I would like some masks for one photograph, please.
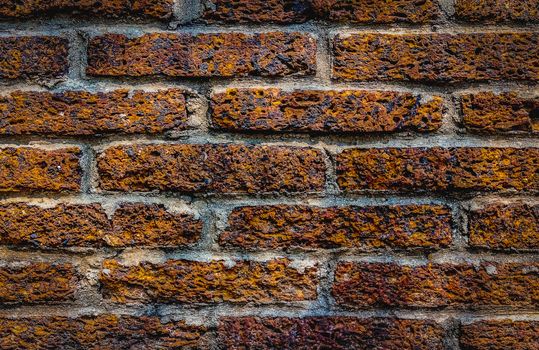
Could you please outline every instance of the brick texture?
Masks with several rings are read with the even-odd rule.
[[[292,23],[300,23],[306,21],[310,16],[310,0],[211,0],[207,0],[205,4],[203,16],[204,21],[208,23],[261,23],[270,22],[283,24]]]
[[[464,21],[475,22],[483,22],[490,23],[516,21],[519,22],[534,22],[539,21],[539,2],[536,0],[523,0],[519,1],[503,0],[457,0],[455,4],[455,9],[457,18]]]
[[[499,321],[485,321],[468,324],[461,326],[460,347],[463,350],[501,350],[505,349],[524,350],[537,350],[539,347],[539,322],[533,321],[520,321],[503,320]]]

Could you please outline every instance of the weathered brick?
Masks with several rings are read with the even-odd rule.
[[[508,349],[515,350],[539,350],[539,322],[533,321],[491,320],[493,321],[482,321],[460,326],[460,349],[465,350],[504,350]]]
[[[202,228],[202,222],[187,214],[178,214],[169,212],[162,205],[137,203],[122,203],[115,211],[110,221],[99,203],[83,204],[62,204],[49,208],[44,208],[23,203],[0,204],[0,244],[15,246],[34,246],[44,248],[75,247],[100,247],[104,246],[121,247],[137,246],[160,247],[172,247],[183,246],[196,242],[200,236]]]
[[[173,89],[154,92],[147,92],[138,90],[132,91],[123,89],[110,92],[93,93],[82,91],[70,91],[54,93],[44,92],[16,91],[7,96],[0,97],[0,134],[14,135],[25,134],[66,135],[94,135],[112,133],[148,133],[153,134],[168,131],[178,131],[188,128],[188,120],[185,96],[181,90]]]
[[[524,80],[539,81],[539,35],[535,33],[495,33],[449,34],[389,34],[367,33],[365,34],[339,35],[334,40],[334,59],[333,72],[334,78],[346,80],[373,81],[400,81],[445,83],[495,81],[506,80],[513,81]]]
[[[14,318],[0,318],[0,348],[5,349],[201,349],[207,347],[206,328],[202,326],[187,325],[184,321],[171,321],[163,324],[157,317],[103,314],[95,316],[83,316],[74,318],[58,316],[49,316]]]
[[[100,279],[105,297],[115,302],[126,303],[141,302],[178,303],[216,303],[220,302],[243,303],[262,303],[289,302],[315,299],[317,295],[317,267],[308,267],[301,271],[291,266],[289,260],[284,258],[265,262],[245,261],[235,261],[233,266],[227,266],[224,261],[203,262],[182,260],[172,260],[162,263],[143,262],[135,266],[124,266],[114,260],[105,260]]]
[[[65,13],[82,15],[96,17],[94,16],[113,17],[126,16],[160,18],[169,18],[172,14],[173,0],[110,0],[106,1],[92,0],[0,0],[0,17],[15,18],[19,18],[41,16],[49,16],[52,14]]]
[[[269,22],[285,24],[288,23],[300,23],[306,21],[310,15],[310,0],[206,0],[204,8],[203,19],[209,23],[260,23]]]
[[[298,90],[288,92],[278,89],[229,89],[222,93],[213,94],[211,102],[211,119],[213,128],[237,131],[280,131],[303,132],[381,132],[414,131],[423,132],[434,131],[440,128],[442,122],[443,102],[440,97],[428,98],[410,93],[351,90],[342,91]]]
[[[353,0],[349,1],[335,0],[312,0],[314,13],[320,18],[327,19],[331,21],[340,22],[363,23],[395,23],[399,22],[412,23],[430,23],[440,18],[441,12],[437,2],[434,0],[417,1],[413,0],[373,0],[369,1]]]
[[[455,10],[457,18],[463,20],[473,22],[481,21],[490,23],[514,21],[523,22],[534,22],[539,21],[539,0],[522,0],[518,1],[508,0],[457,0],[455,4]]]
[[[491,92],[481,92],[479,93],[462,95],[460,99],[460,104],[462,112],[462,123],[469,131],[484,133],[491,133],[511,131],[516,131],[539,132],[539,98],[521,98],[515,93],[504,93],[497,95]]]
[[[445,349],[443,342],[445,332],[442,326],[432,321],[385,318],[323,317],[314,317],[296,318],[276,317],[272,318],[246,317],[237,318],[227,317],[220,320],[218,328],[218,339],[221,348],[234,349],[327,349],[343,350],[354,349],[385,350],[440,350]]]
[[[119,34],[108,34],[91,38],[88,47],[88,61],[87,74],[101,76],[149,76],[156,75],[194,77],[284,76],[289,75],[309,75],[315,73],[316,61],[316,44],[314,38],[304,33],[273,32],[252,34],[233,33],[187,34],[165,33],[154,33],[132,38]]]
[[[451,213],[448,207],[436,205],[378,206],[367,207],[349,206],[324,208],[299,205],[277,205],[273,206],[248,206],[234,209],[228,219],[228,226],[219,239],[221,245],[253,249],[278,249],[301,248],[305,249],[322,248],[361,248],[365,249],[386,247],[397,248],[438,248],[447,246],[452,242],[451,225]]]
[[[81,175],[81,169],[79,164],[81,153],[79,149],[74,147],[52,150],[45,150],[36,148],[22,147],[8,147],[4,148],[0,148],[0,192],[39,191],[76,191],[80,190]]]
[[[535,191],[539,189],[539,148],[482,148],[478,147],[446,148],[399,148],[347,149],[336,156],[337,181],[341,189],[347,191],[372,190],[407,191],[423,190],[427,191],[462,190],[493,191],[515,190],[522,191]]]
[[[63,77],[68,72],[68,41],[64,38],[52,36],[21,36],[19,37],[0,37],[0,79],[15,79],[38,78],[46,79]]]
[[[539,303],[539,263],[498,263],[484,262],[479,265],[469,264],[430,264],[422,266],[407,266],[390,263],[364,263],[342,262],[337,265],[332,294],[338,304],[352,308],[385,307],[439,307],[450,306],[462,308],[476,308],[497,306],[526,307],[537,307]]]
[[[133,145],[110,147],[98,156],[98,170],[100,177],[100,187],[105,190],[136,191],[162,190],[189,193],[252,193],[317,192],[322,190],[325,182],[325,167],[321,151],[311,148],[276,146],[258,146],[234,144],[158,144],[154,145]]]
[[[482,247],[494,249],[539,249],[539,205],[526,204],[521,202],[510,204],[492,204],[480,209],[475,210],[470,213],[468,221],[469,227],[469,245],[476,247]]]
[[[63,302],[72,300],[78,283],[78,276],[73,266],[66,264],[33,263],[22,266],[0,266],[0,303],[5,304],[21,304],[52,303]]]

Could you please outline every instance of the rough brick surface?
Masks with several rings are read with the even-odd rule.
[[[310,16],[310,0],[207,0],[205,3],[203,18],[207,23],[260,23],[269,22],[285,24],[288,23],[297,23],[304,22]]]
[[[136,145],[112,147],[105,150],[98,158],[98,168],[101,188],[107,190],[134,191],[169,190],[187,193],[230,193],[315,192],[322,190],[325,180],[325,168],[321,152],[311,148],[277,146],[221,145],[197,144],[162,145]]]
[[[488,133],[492,133],[514,131],[539,132],[539,98],[521,98],[515,93],[504,93],[497,95],[491,92],[483,92],[479,93],[462,95],[460,99],[460,105],[462,112],[462,122],[465,128],[473,132]]]
[[[522,321],[501,320],[497,321],[483,321],[462,325],[460,331],[460,349],[465,350],[503,350],[507,349],[518,350],[535,350],[539,349],[539,322],[533,321]]]
[[[9,147],[4,148],[0,148],[0,192],[43,191],[76,191],[80,189],[81,175],[80,163],[79,165],[81,153],[79,149],[74,147],[54,150],[46,150],[35,148],[21,147],[17,148]]]
[[[316,66],[315,58],[316,48],[315,40],[307,34],[297,33],[272,32],[256,34],[237,33],[196,34],[152,33],[130,39],[122,34],[109,34],[92,38],[89,43],[87,74],[101,76],[143,76],[156,75],[194,77],[270,76],[303,75],[313,74]]]
[[[276,259],[267,262],[237,261],[229,265],[222,261],[201,262],[182,260],[170,260],[164,263],[155,263],[143,262],[136,266],[124,266],[113,260],[105,261],[100,279],[105,297],[121,303],[146,302],[169,303],[215,303],[219,302],[242,303],[262,303],[289,302],[315,299],[317,295],[317,267],[307,267],[301,271],[291,266],[288,259]]]
[[[483,247],[493,249],[539,249],[539,205],[534,205],[522,203],[515,203],[513,204],[492,204],[480,209],[475,210],[470,213],[468,221],[469,227],[469,245],[476,247]]]
[[[464,21],[477,22],[479,21],[489,23],[514,21],[523,22],[534,22],[539,21],[539,4],[538,0],[522,0],[518,1],[508,0],[457,0],[455,4],[455,9],[457,18]]]
[[[187,214],[177,214],[167,211],[161,204],[123,203],[115,211],[110,221],[100,204],[61,204],[50,208],[46,208],[20,203],[0,205],[0,244],[4,245],[49,248],[72,247],[100,247],[104,246],[121,247],[137,246],[162,247],[177,247],[195,243],[200,236],[202,228],[202,222]]]
[[[512,81],[524,80],[539,81],[539,35],[535,33],[484,33],[462,34],[389,34],[367,33],[365,34],[339,35],[334,40],[334,56],[333,74],[335,79],[367,81],[403,81],[441,83],[474,82],[507,80]]]
[[[137,16],[157,18],[169,18],[172,14],[173,0],[109,0],[105,1],[89,0],[0,0],[0,17],[15,18],[42,16],[50,16],[59,13],[69,13],[78,14],[86,16],[102,16],[107,17],[130,16]]]
[[[206,327],[188,325],[181,321],[172,321],[164,323],[155,317],[118,316],[118,315],[105,314],[96,316],[85,316],[74,318],[55,316],[49,316],[25,318],[0,318],[0,348],[5,349],[166,349],[189,349],[204,348],[206,341]]]
[[[431,321],[398,319],[368,318],[364,319],[349,317],[322,317],[288,318],[281,317],[269,318],[248,317],[238,318],[229,318],[221,319],[218,327],[219,341],[222,348],[231,349],[245,349],[249,348],[264,349],[330,349],[341,350],[356,349],[385,350],[440,350],[445,349],[443,344],[444,330],[441,326]]]
[[[341,189],[348,191],[371,190],[408,191],[426,190],[431,191],[456,190],[497,191],[511,190],[528,191],[539,190],[539,148],[439,148],[389,148],[367,149],[347,149],[336,156],[337,181]]]
[[[233,210],[228,219],[228,227],[220,236],[220,243],[225,246],[234,246],[254,250],[258,249],[321,248],[380,248],[384,247],[399,248],[438,248],[448,246],[452,241],[450,208],[434,205],[389,206],[368,207],[348,206],[323,208],[319,207],[276,205],[272,206],[239,207]]]
[[[305,90],[285,91],[278,89],[229,89],[224,92],[213,94],[211,102],[211,120],[214,128],[237,131],[279,131],[302,132],[381,132],[412,131],[425,132],[438,130],[442,122],[443,103],[440,97],[427,98],[409,93],[377,91],[377,92],[354,90],[339,91]]]
[[[538,263],[496,263],[484,262],[479,265],[467,264],[431,264],[413,267],[388,263],[364,263],[342,262],[337,265],[332,293],[336,301],[340,305],[352,308],[387,307],[440,307],[447,306],[471,308],[501,306],[536,308],[539,304],[539,277],[537,273],[539,267]]]
[[[186,129],[188,125],[185,96],[181,90],[174,89],[151,92],[124,89],[111,92],[90,93],[83,91],[70,91],[57,93],[17,91],[5,97],[0,97],[0,134],[14,135],[27,134],[62,135],[92,135],[116,133],[148,133],[152,134]]]
[[[0,303],[5,304],[22,304],[53,303],[64,302],[72,300],[79,281],[77,275],[73,266],[66,264],[33,263],[20,266],[0,266]]]
[[[68,41],[64,38],[52,36],[23,36],[17,37],[12,36],[8,37],[0,37],[0,79],[20,79],[35,78],[44,79],[59,78],[67,74],[68,68]]]

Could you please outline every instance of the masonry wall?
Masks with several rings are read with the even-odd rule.
[[[137,349],[141,348],[262,349],[539,349],[539,87],[539,4],[537,0],[376,0],[370,1],[304,0],[83,0],[0,0],[0,349]]]

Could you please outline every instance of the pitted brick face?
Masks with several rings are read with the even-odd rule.
[[[465,350],[503,350],[507,349],[520,350],[536,350],[539,346],[539,322],[535,321],[528,321],[495,320],[491,321],[482,321],[460,326],[460,349]]]
[[[523,0],[519,1],[505,0],[456,0],[455,5],[456,16],[459,20],[471,22],[497,23],[510,22],[535,22],[539,21],[539,4],[538,0]]]
[[[282,24],[293,23],[300,23],[306,21],[310,16],[310,0],[206,0],[203,16],[204,21],[208,23],[276,23]]]

